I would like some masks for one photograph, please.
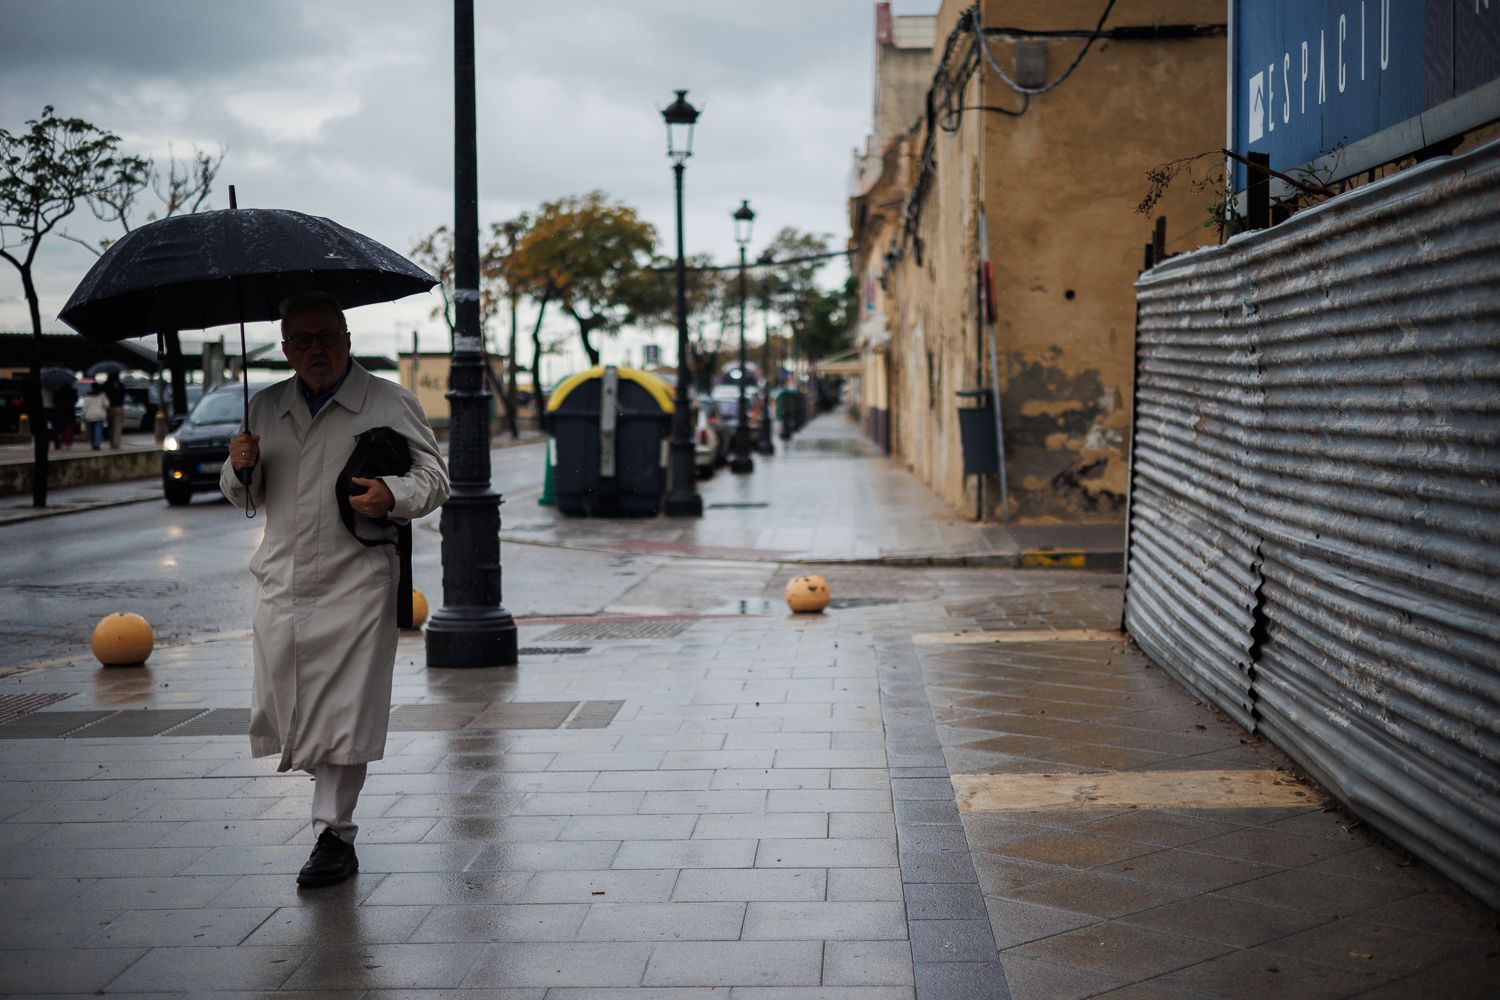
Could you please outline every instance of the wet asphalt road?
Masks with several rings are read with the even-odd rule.
[[[0,667],[75,655],[87,648],[94,625],[106,615],[120,610],[143,614],[152,625],[158,646],[249,628],[255,592],[246,566],[262,534],[263,518],[250,519],[214,495],[203,494],[187,507],[174,507],[152,500],[0,526],[0,617],[6,640],[0,644]],[[594,614],[636,585],[660,560],[517,545],[503,549],[505,607],[515,615]],[[542,484],[543,445],[525,445],[492,452],[492,483],[507,496],[502,517],[531,513]],[[414,581],[435,608],[441,604],[441,543],[437,512],[419,524],[414,546]]]

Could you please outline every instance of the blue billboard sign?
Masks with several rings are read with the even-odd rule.
[[[1353,165],[1355,170],[1417,151],[1441,138],[1419,128],[1400,128],[1420,115],[1500,81],[1500,0],[1373,0],[1236,0],[1233,12],[1230,142],[1237,153],[1265,152],[1276,169],[1297,168],[1381,134],[1392,140],[1382,145],[1381,160]],[[1243,167],[1238,170],[1237,186],[1243,186]]]

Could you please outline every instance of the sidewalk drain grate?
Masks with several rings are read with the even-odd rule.
[[[102,738],[155,736],[206,713],[203,708],[192,709],[123,711],[64,734],[69,738]]]
[[[477,718],[473,720],[467,728],[475,730],[559,729],[580,703],[569,701],[565,702],[500,702],[492,704]]]
[[[587,653],[591,647],[584,646],[564,647],[547,647],[533,646],[531,647],[522,647],[517,651],[520,656],[573,655]]]
[[[390,731],[439,731],[460,729],[473,720],[485,709],[488,703],[478,702],[436,703],[396,706],[390,717],[388,727]]]
[[[635,619],[577,623],[566,625],[541,637],[545,641],[562,641],[673,638],[679,635],[691,625],[692,621],[649,619]]]
[[[828,607],[832,609],[848,609],[879,606],[901,603],[902,598],[882,597],[835,597],[830,599]]]
[[[23,694],[0,695],[0,725],[33,713],[39,709],[74,696],[74,693],[36,692]]]
[[[613,720],[623,706],[625,701],[588,701],[583,704],[565,728],[570,729],[605,729]]]
[[[249,732],[250,710],[241,708],[211,710],[161,734],[172,737],[235,736],[243,736]]]
[[[7,723],[0,726],[0,738],[38,738],[57,737],[116,713],[112,711],[68,711],[64,712],[38,712]]]
[[[770,507],[768,502],[750,502],[721,502],[711,503],[706,505],[706,509],[762,509]]]

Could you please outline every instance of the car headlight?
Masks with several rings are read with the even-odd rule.
[[[172,435],[168,435],[163,439],[162,447],[165,452],[175,452],[181,450],[181,445],[177,438]]]

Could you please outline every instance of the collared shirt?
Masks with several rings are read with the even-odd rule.
[[[322,407],[334,398],[352,369],[352,358],[343,373],[333,387],[316,397],[312,395],[306,383],[299,378],[298,383],[299,391],[309,407],[311,416],[315,417]]]

